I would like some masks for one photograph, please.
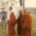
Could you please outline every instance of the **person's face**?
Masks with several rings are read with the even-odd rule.
[[[23,10],[19,10],[19,13],[23,12],[21,11]]]
[[[9,8],[10,12],[12,9],[13,8]]]
[[[11,11],[13,9],[10,8],[9,10]]]
[[[26,11],[26,10],[24,9],[23,11],[25,15]]]
[[[1,10],[4,11],[4,9]]]

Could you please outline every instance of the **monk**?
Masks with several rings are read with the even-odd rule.
[[[27,9],[24,9],[23,13],[24,11],[24,15],[21,22],[22,29],[21,30],[21,36],[31,36],[32,24],[32,17],[30,13],[25,10]]]
[[[8,22],[8,34],[11,36],[15,36],[16,33],[15,30],[16,19],[13,12],[12,12],[10,16],[10,20]]]
[[[19,12],[19,15],[17,19],[17,34],[20,36],[21,36],[21,20],[23,16],[22,11],[21,9]]]

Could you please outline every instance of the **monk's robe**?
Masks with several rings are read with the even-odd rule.
[[[23,14],[22,16],[22,13],[20,13],[18,18],[17,19],[17,34],[20,36],[21,36],[21,22],[20,22],[22,18]]]
[[[22,28],[21,31],[21,36],[31,36],[32,24],[32,15],[31,17],[30,13],[26,13],[23,17],[21,23]]]
[[[16,34],[15,29],[16,19],[13,12],[12,14],[11,12],[10,19],[8,22],[8,34],[12,36]]]

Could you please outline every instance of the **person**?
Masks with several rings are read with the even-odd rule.
[[[31,36],[32,24],[32,17],[30,13],[26,11],[26,9],[23,10],[24,14],[24,15],[21,22],[22,29],[21,30],[21,36]]]
[[[19,15],[17,19],[17,34],[20,36],[21,36],[21,20],[23,16],[22,11],[23,10],[19,10]]]
[[[0,12],[0,22],[1,22],[1,17],[3,17],[1,16],[1,12]],[[0,24],[1,24],[1,23]]]
[[[10,20],[8,22],[8,34],[11,36],[15,36],[16,33],[15,30],[16,19],[14,13],[12,12],[10,16]]]
[[[2,22],[1,27],[3,28],[4,23],[5,25],[5,29],[7,27],[6,20],[7,16],[7,12],[3,10],[5,9],[3,7],[1,13],[2,19],[1,17]]]
[[[7,13],[7,22],[10,18],[10,15],[13,9],[10,5],[9,10]]]

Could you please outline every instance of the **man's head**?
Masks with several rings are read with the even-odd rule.
[[[19,10],[19,12],[22,12],[22,10]]]
[[[19,10],[19,16],[23,15],[22,12],[22,10]]]
[[[30,14],[30,11],[29,11],[26,13]]]
[[[22,10],[19,10],[19,13],[22,13]]]
[[[2,11],[4,11],[4,8],[2,8]]]
[[[26,13],[26,9],[24,9],[23,11],[24,15]]]
[[[9,9],[11,12],[12,8],[12,7],[10,7]]]

